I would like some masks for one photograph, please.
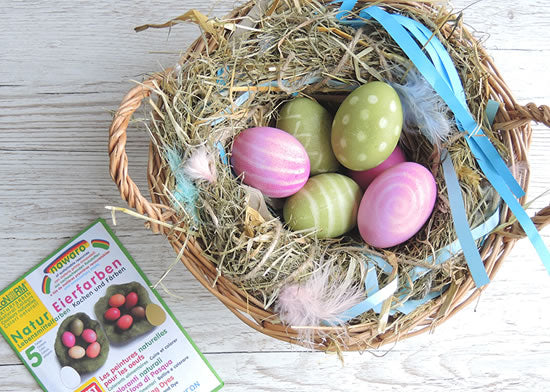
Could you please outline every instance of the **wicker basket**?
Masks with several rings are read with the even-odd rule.
[[[120,192],[123,199],[140,213],[148,215],[152,220],[148,225],[153,232],[165,234],[176,252],[180,252],[186,240],[185,235],[158,224],[154,220],[177,225],[178,220],[168,201],[160,197],[159,184],[163,183],[168,174],[159,154],[154,145],[150,146],[147,172],[151,201],[145,198],[128,174],[128,160],[125,150],[128,123],[133,114],[141,104],[142,100],[150,95],[154,79],[150,79],[132,89],[123,99],[114,117],[109,133],[110,173]],[[252,328],[283,341],[299,343],[297,331],[286,325],[269,322],[276,319],[271,309],[264,309],[262,303],[249,295],[223,276],[219,276],[215,266],[202,254],[202,244],[189,237],[182,261],[188,269],[202,285],[220,300],[240,319]],[[475,290],[473,279],[469,276],[454,290],[449,290],[434,300],[399,330],[391,329],[379,334],[376,324],[362,324],[333,327],[337,334],[339,328],[346,330],[345,350],[361,350],[378,346],[423,333],[452,316],[480,295],[483,288]],[[541,122],[550,127],[550,107],[531,104],[522,106],[517,103],[486,52],[480,50],[479,58],[489,75],[489,88],[493,99],[501,102],[494,129],[499,130],[499,137],[510,148],[512,161],[527,161],[527,152],[531,139],[531,121]],[[493,278],[517,240],[526,235],[517,223],[489,236],[480,252],[489,277]],[[214,49],[217,41],[199,38],[191,46],[181,60],[185,61],[191,53]],[[396,9],[403,5],[421,7],[430,14],[438,11],[425,3],[389,0],[385,2]],[[532,219],[539,230],[550,222],[550,205],[537,213]],[[230,17],[239,17],[247,14],[253,6],[252,2],[232,11]],[[328,342],[318,340],[317,349],[325,350],[331,348]],[[474,38],[463,29],[463,39],[473,42]],[[528,175],[520,184],[526,191],[528,184]],[[501,219],[510,219],[511,213],[506,209]],[[442,29],[447,34],[453,34],[451,27],[447,26]],[[371,1],[360,1],[359,4],[366,5]],[[161,79],[164,75],[158,74],[154,78]],[[444,302],[446,307],[441,311]]]

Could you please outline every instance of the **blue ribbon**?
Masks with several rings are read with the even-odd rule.
[[[502,175],[506,183],[517,197],[521,197],[525,194],[495,148],[488,139],[469,112],[464,95],[464,91],[457,72],[451,59],[441,42],[433,34],[430,30],[420,23],[404,16],[387,13],[377,6],[372,6],[360,11],[359,16],[364,19],[374,18],[383,26],[411,60],[426,79],[440,95],[455,115],[459,124],[472,136],[480,136],[472,141],[480,146],[482,157],[498,171],[502,171]],[[355,5],[356,1],[348,0],[343,2],[337,17],[341,22],[351,22],[355,25],[365,24],[364,20],[347,20],[343,19],[347,12],[351,11]],[[425,46],[434,64],[429,60],[410,35],[409,32]]]
[[[218,150],[222,163],[226,165],[229,165],[229,161],[228,156],[221,142],[218,141],[215,145]]]
[[[477,158],[500,172],[506,183],[517,197],[521,197],[525,194],[500,156],[498,152],[480,128],[470,113],[465,101],[458,98],[448,82],[437,71],[434,66],[399,22],[379,7],[370,7],[363,10],[381,23],[417,67],[422,74],[447,104],[456,117],[457,121],[472,136],[466,138],[470,144],[476,144],[479,148],[473,153],[479,152]],[[430,42],[439,42],[435,36]],[[446,67],[447,71],[456,70],[453,65],[451,70]]]
[[[365,12],[377,19],[396,41],[443,99],[456,114],[457,110],[464,121],[476,124],[473,129],[477,129],[477,125],[467,110],[462,105],[446,80],[441,77],[436,67],[431,63],[412,38],[399,22],[405,20],[408,26],[421,42],[431,48],[433,58],[441,60],[435,62],[440,66],[444,64],[435,46],[429,44],[437,39],[433,36],[429,43],[421,28],[411,20],[402,16],[398,17],[397,20],[377,7],[369,7]],[[444,173],[447,184],[454,226],[473,278],[478,288],[490,282],[486,272],[477,247],[471,233],[466,214],[459,184],[451,160],[444,161]]]
[[[487,104],[486,109],[486,116],[489,123],[489,125],[493,123],[497,113],[500,106],[500,103],[491,99],[490,99]]]
[[[409,300],[395,310],[390,311],[390,315],[394,314],[398,311],[404,314],[408,314],[414,311],[420,306],[425,304],[433,299],[438,297],[446,290],[448,286],[446,286],[441,290],[437,291],[428,293],[427,295],[420,299],[416,300]]]
[[[348,321],[372,309],[377,313],[380,313],[382,303],[397,291],[397,283],[393,281],[380,290],[375,265],[387,275],[392,273],[393,267],[381,257],[367,252],[366,256],[367,273],[365,279],[365,291],[368,297],[363,301],[344,312],[338,316],[338,322],[343,323]],[[471,233],[475,240],[483,239],[498,226],[501,212],[497,209],[484,223],[476,227]],[[435,262],[431,255],[426,258],[427,263],[441,264],[458,254],[462,251],[460,242],[457,240],[447,246],[437,251]],[[400,306],[390,311],[390,315],[398,311],[402,313],[407,314],[413,311],[419,306],[440,295],[446,290],[443,288],[442,290],[430,293],[420,300],[408,300]],[[413,283],[431,270],[428,268],[418,266],[409,271],[409,277]],[[405,293],[398,296],[401,300],[405,298]]]
[[[483,223],[475,228],[471,232],[472,236],[476,241],[482,239],[484,240],[486,236],[494,230],[498,226],[500,219],[500,210],[497,208],[495,212]],[[441,264],[448,260],[452,257],[458,255],[462,250],[461,244],[459,240],[455,240],[455,241],[443,248],[437,251],[435,263],[436,265]],[[413,269],[409,275],[412,281],[415,281],[431,270],[418,266]],[[432,263],[432,256],[428,256],[426,260],[427,263]]]
[[[528,237],[534,246],[546,268],[550,273],[550,255],[536,228],[525,212],[523,208],[510,191],[518,198],[524,196],[525,194],[492,144],[476,123],[471,136],[466,139],[484,173],[495,188],[501,195],[512,211],[524,229]],[[445,75],[455,94],[465,108],[467,108],[463,87],[450,57],[442,44],[425,26],[418,22],[400,15],[392,15],[396,20],[401,21],[402,25],[413,31],[415,27],[422,32],[425,38],[431,38],[430,43],[435,47],[441,61],[444,65],[445,74],[438,69],[441,75]],[[486,110],[488,121],[492,123],[500,105],[496,101],[489,100]],[[476,266],[477,274],[472,269],[472,263],[468,264],[478,287],[478,281],[483,274]],[[449,185],[448,177],[457,177],[452,173],[447,172],[446,177],[447,184]],[[424,45],[428,44],[416,33],[416,38]],[[467,121],[473,121],[470,115]],[[458,122],[463,120],[459,117]],[[474,260],[468,257],[467,260]]]
[[[516,198],[523,197],[525,193],[512,174],[498,152],[470,114],[464,95],[463,88],[452,60],[442,44],[427,28],[420,23],[400,15],[389,14],[376,6],[372,6],[363,10],[358,14],[365,19],[373,17],[385,28],[407,55],[426,79],[454,113],[460,130],[466,130],[469,134],[466,140],[481,169],[489,181],[508,205],[520,223],[549,273],[550,273],[550,254],[534,225]],[[415,36],[421,43],[434,48],[439,58],[432,63],[413,40],[409,32]],[[343,2],[337,17],[340,21],[351,22],[343,19],[347,12],[351,11],[355,5],[355,1],[349,0]],[[364,23],[362,20],[353,20],[354,27]],[[440,64],[443,64],[445,72],[441,72]],[[433,57],[433,50],[429,49],[428,53]],[[465,245],[470,241],[464,239]],[[430,38],[429,44],[425,38]],[[408,33],[403,24],[408,28]]]
[[[372,309],[376,312],[380,314],[382,303],[389,298],[397,291],[398,285],[398,276],[381,289],[379,287],[376,269],[372,263],[368,262],[367,265],[367,274],[365,280],[365,289],[368,297],[363,301],[342,313],[342,314],[338,316],[338,322],[343,323],[360,315]]]
[[[462,192],[450,156],[446,150],[443,150],[444,158],[442,163],[444,175],[447,186],[447,191],[451,208],[451,212],[456,232],[464,251],[464,255],[473,279],[477,287],[481,287],[489,283],[490,281],[481,258],[476,244],[469,226],[462,196]]]

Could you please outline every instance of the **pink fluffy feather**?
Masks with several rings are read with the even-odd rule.
[[[279,293],[275,309],[284,323],[291,326],[308,327],[315,327],[320,325],[323,321],[329,324],[337,324],[341,322],[339,315],[363,300],[365,296],[365,291],[363,287],[357,285],[353,279],[343,276],[333,277],[332,267],[328,264],[315,270],[307,281],[284,286]],[[300,328],[301,338],[306,342],[312,343],[311,340],[314,329]]]

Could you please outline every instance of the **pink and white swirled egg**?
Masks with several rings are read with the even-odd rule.
[[[405,242],[418,232],[431,215],[437,195],[437,188],[435,180],[431,172],[421,165],[413,162],[405,162],[389,168],[373,180],[363,196],[358,213],[358,227],[363,240],[370,245],[379,248],[387,248]]]
[[[270,127],[255,127],[244,130],[236,136],[233,143],[231,161],[234,170],[237,175],[243,175],[243,182],[260,190],[265,196],[280,198],[292,195],[302,188],[308,179],[310,172],[310,162],[306,151],[302,144],[293,136],[279,129]]]

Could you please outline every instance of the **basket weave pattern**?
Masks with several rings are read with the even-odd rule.
[[[120,191],[121,197],[133,208],[153,219],[148,224],[152,232],[165,234],[176,252],[180,252],[185,245],[182,261],[198,281],[229,308],[236,316],[252,328],[283,341],[298,343],[298,331],[278,322],[278,318],[272,311],[264,309],[262,303],[249,295],[224,277],[219,275],[215,265],[203,256],[203,246],[193,238],[186,238],[184,233],[173,230],[156,222],[164,222],[177,225],[179,221],[174,210],[170,206],[170,201],[163,197],[160,186],[169,175],[168,170],[154,144],[150,144],[147,174],[151,201],[143,196],[128,174],[128,160],[125,149],[129,121],[144,99],[150,96],[155,82],[163,78],[163,74],[159,74],[132,89],[123,99],[114,117],[109,133],[110,174]],[[346,329],[344,350],[361,350],[382,345],[425,332],[452,316],[479,296],[484,288],[476,290],[472,278],[468,277],[453,290],[449,290],[440,297],[433,300],[412,318],[400,326],[399,330],[392,329],[379,333],[376,324],[361,324],[327,328],[338,334],[340,329]],[[491,98],[501,103],[494,126],[499,132],[499,136],[511,151],[510,165],[526,160],[532,132],[530,122],[535,121],[550,127],[550,108],[530,103],[524,106],[517,104],[487,53],[482,48],[479,54],[481,63],[489,74],[488,80]],[[492,280],[517,240],[525,236],[520,226],[516,223],[489,236],[480,250],[488,275]],[[199,38],[191,46],[180,61],[185,62],[193,52],[212,51],[216,49],[216,41]],[[550,223],[550,205],[538,212],[532,219],[539,230]],[[385,1],[396,8],[403,4],[426,8],[426,12],[437,12],[430,5],[408,1]],[[231,18],[247,15],[254,3],[249,3],[231,12]],[[316,345],[317,349],[330,349],[330,343],[319,339]],[[508,209],[503,209],[501,221],[509,221],[512,215]],[[474,42],[474,38],[463,28],[463,39]],[[526,191],[528,186],[528,174],[520,184]],[[451,28],[442,27],[445,33],[452,35]],[[364,6],[370,1],[359,1]]]

